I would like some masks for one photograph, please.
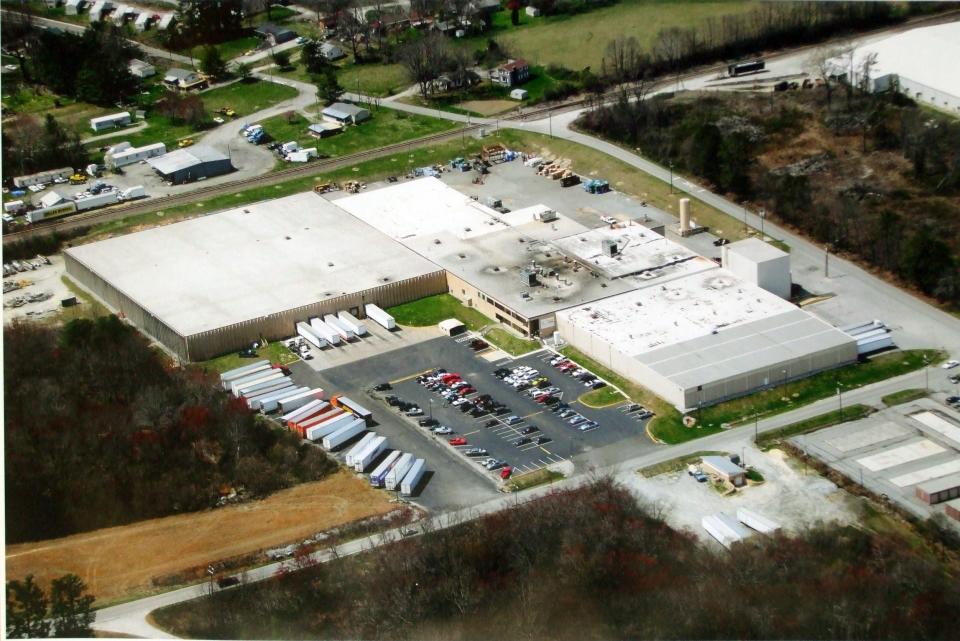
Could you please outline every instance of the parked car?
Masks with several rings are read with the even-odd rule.
[[[510,415],[506,420],[507,425],[512,425],[517,424],[522,422],[521,418],[515,415]]]
[[[517,447],[519,447],[530,443],[531,439],[527,437],[522,437],[514,442],[513,445]]]
[[[423,410],[419,407],[415,406],[406,411],[407,415],[412,417],[419,416],[423,416]]]
[[[449,444],[453,446],[462,446],[467,445],[467,438],[460,436],[449,439]]]
[[[441,425],[434,428],[433,427],[432,432],[439,435],[448,435],[453,433],[453,430],[449,426]]]
[[[485,456],[489,453],[486,449],[478,447],[474,447],[463,450],[462,453],[469,457],[481,456]]]
[[[512,473],[512,468],[508,466],[506,467],[505,467],[501,470],[500,475],[501,479],[505,480],[509,479]]]
[[[535,432],[539,431],[539,428],[535,426],[531,425],[524,428],[519,432],[524,435],[531,434]]]
[[[943,363],[941,366],[944,369],[951,369],[956,367],[960,365],[960,361],[951,359]]]
[[[533,439],[533,443],[537,445],[541,445],[550,442],[551,440],[550,438],[542,436]]]
[[[422,427],[430,427],[434,426],[438,424],[437,420],[433,418],[426,418],[418,421],[418,424]]]

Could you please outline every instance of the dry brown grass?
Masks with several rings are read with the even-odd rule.
[[[458,104],[457,107],[487,116],[499,114],[512,109],[516,109],[520,102],[513,100],[470,100]]]
[[[172,575],[224,559],[241,556],[283,544],[299,541],[312,534],[369,517],[384,514],[394,509],[385,494],[376,492],[366,483],[347,472],[341,471],[322,481],[302,484],[275,494],[263,500],[197,513],[173,516],[79,534],[59,539],[9,546],[6,550],[6,571],[9,580],[33,574],[41,585],[66,573],[75,573],[84,580],[100,605],[154,590],[153,579]]]

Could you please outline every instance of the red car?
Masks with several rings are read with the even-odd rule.
[[[468,385],[457,390],[460,396],[465,396],[469,394],[473,393],[477,391],[476,389]]]
[[[455,373],[449,373],[451,374],[446,374],[441,377],[441,380],[443,383],[448,385],[454,382],[461,380],[460,375]]]
[[[460,446],[467,445],[467,439],[461,436],[460,437],[456,437],[449,439],[449,444],[455,446]]]
[[[501,478],[505,480],[510,478],[510,477],[512,473],[512,468],[508,466],[502,469],[500,473]]]

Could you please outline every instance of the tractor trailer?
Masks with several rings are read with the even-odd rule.
[[[324,391],[320,388],[313,388],[304,393],[282,399],[278,403],[278,407],[281,414],[285,414],[301,408],[310,403],[321,398]]]
[[[279,401],[311,390],[307,386],[298,388],[266,397],[260,401],[260,411],[265,414],[275,411],[279,406]]]
[[[322,438],[322,445],[326,450],[330,451],[342,445],[367,430],[363,421],[359,419],[354,419],[350,424]]]
[[[424,459],[417,459],[402,480],[400,490],[402,495],[407,496],[412,495],[422,479],[426,471]]]
[[[338,314],[338,318],[341,324],[350,329],[357,337],[365,335],[367,332],[366,326],[347,311],[340,311]]]
[[[355,337],[354,332],[340,322],[336,316],[332,314],[328,314],[323,317],[324,323],[329,326],[338,333],[340,337],[344,342],[348,342]]]
[[[395,319],[375,304],[370,303],[365,305],[365,309],[366,315],[388,330],[393,330],[396,326]]]
[[[312,441],[317,442],[343,428],[352,424],[357,420],[349,415],[343,414],[331,420],[305,428],[305,435],[307,439]]]
[[[318,335],[325,340],[331,345],[335,345],[339,344],[341,337],[339,333],[318,317],[310,319],[310,325],[317,335]]]
[[[397,462],[395,466],[389,471],[385,478],[384,484],[387,490],[395,490],[399,488],[402,480],[412,466],[415,461],[414,455],[408,453],[404,453]]]
[[[321,349],[327,345],[327,341],[316,332],[311,326],[304,322],[298,322],[296,326],[297,334],[319,349]]]
[[[355,457],[354,470],[361,473],[372,464],[374,460],[388,448],[388,442],[386,436],[379,436],[371,442],[360,454]]]
[[[372,442],[378,437],[378,434],[374,432],[368,432],[364,437],[348,450],[345,456],[345,465],[352,467],[355,465],[357,458],[367,447]]]
[[[239,368],[230,370],[221,374],[220,379],[224,389],[229,391],[231,381],[241,378],[271,366],[269,360],[261,360]]]
[[[369,479],[372,487],[382,487],[386,477],[389,472],[400,458],[403,453],[398,450],[393,450],[370,475]]]

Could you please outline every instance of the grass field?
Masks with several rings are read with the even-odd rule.
[[[303,147],[316,147],[319,153],[332,157],[347,155],[364,150],[445,131],[455,127],[456,123],[440,119],[411,115],[388,109],[371,109],[372,118],[358,125],[347,127],[342,133],[323,139],[316,139],[308,134],[307,127],[310,123],[305,117],[295,113],[290,116],[280,115],[259,122],[274,141],[284,142],[296,140]]]
[[[230,60],[244,54],[249,50],[256,49],[261,42],[259,37],[252,35],[228,41],[215,45],[224,60]],[[199,45],[192,48],[188,54],[184,51],[184,55],[189,55],[194,58],[201,60],[205,46]]]
[[[350,62],[349,58],[336,64],[338,81],[345,91],[380,97],[386,97],[404,90],[413,84],[402,65],[398,64],[387,64],[375,63],[358,65]],[[311,74],[300,64],[299,60],[294,60],[292,69],[278,71],[274,66],[273,73],[280,76],[303,82],[312,83],[313,79]]]
[[[857,420],[866,416],[875,411],[872,407],[860,404],[855,404],[848,407],[843,408],[842,412],[838,409],[801,421],[789,425],[774,431],[767,432],[759,436],[756,441],[757,445],[763,449],[768,449],[791,437],[804,434],[843,422]]]
[[[577,399],[580,403],[586,406],[596,408],[602,408],[622,402],[626,399],[621,393],[612,387],[607,386],[602,388],[586,392]]]
[[[487,341],[506,352],[512,355],[517,356],[539,349],[541,345],[538,341],[525,339],[514,334],[509,331],[499,327],[493,327],[484,333],[484,337]]]
[[[252,82],[237,82],[224,86],[212,89],[199,94],[208,112],[213,112],[220,107],[232,107],[241,118],[255,112],[272,106],[280,102],[296,97],[299,92],[294,88],[264,81],[254,81]]]
[[[83,137],[95,135],[90,128],[89,119],[95,117],[118,112],[117,108],[105,108],[59,96],[43,88],[13,87],[9,91],[5,88],[3,94],[4,117],[17,113],[33,114],[42,120],[48,113],[52,115],[69,131],[74,132]]]
[[[468,329],[475,331],[494,322],[475,309],[462,305],[458,299],[449,294],[439,294],[401,305],[389,308],[386,311],[393,316],[398,324],[417,327],[436,325],[443,320],[450,318],[456,318],[465,324]]]
[[[384,493],[375,492],[366,481],[346,472],[339,472],[324,480],[300,485],[277,493],[263,500],[196,513],[179,515],[94,531],[58,539],[6,547],[6,568],[8,580],[34,574],[39,584],[46,585],[51,579],[68,572],[77,573],[97,599],[97,606],[156,591],[153,581],[230,558],[250,554],[269,547],[303,540],[307,536],[367,517],[388,513],[395,508]]]
[[[883,396],[881,400],[885,405],[890,406],[900,404],[927,397],[929,393],[927,390],[921,389],[906,389]]]
[[[516,492],[559,480],[564,478],[563,474],[546,468],[542,468],[513,477],[503,486],[505,490],[511,492]]]
[[[221,373],[231,369],[247,365],[256,360],[269,359],[272,364],[286,365],[299,360],[299,357],[293,354],[281,340],[269,343],[266,347],[257,349],[258,354],[256,358],[241,357],[238,352],[232,352],[211,360],[195,363],[199,366],[210,371]]]
[[[495,14],[491,35],[515,57],[523,57],[539,65],[559,64],[577,71],[589,67],[596,72],[600,70],[603,56],[609,41],[621,36],[634,36],[642,50],[648,51],[659,30],[676,26],[682,28],[703,23],[707,18],[745,12],[760,3],[742,0],[718,1],[683,0],[624,0],[617,4],[576,15],[531,18],[521,13],[521,25],[517,27],[510,26],[508,12],[504,11]],[[472,50],[483,46],[487,36],[465,40],[462,45]]]

